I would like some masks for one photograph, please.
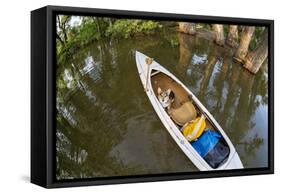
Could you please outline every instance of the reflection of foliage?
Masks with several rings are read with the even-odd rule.
[[[257,89],[255,89],[259,91],[258,95],[262,98],[261,99],[261,104],[266,105],[268,104],[268,75],[267,77],[268,72],[267,59],[261,68],[263,70],[259,72],[256,75],[256,79],[258,83],[256,85]]]
[[[124,127],[118,120],[118,115],[115,110],[104,102],[101,102],[100,97],[98,102],[90,102],[84,91],[80,91],[74,95],[79,97],[82,101],[78,100],[74,97],[72,97],[71,103],[64,102],[58,106],[57,125],[57,178],[85,178],[95,176],[112,176],[120,174],[127,174],[133,171],[135,167],[132,165],[125,165],[111,156],[109,154],[112,148],[121,140]],[[91,114],[95,112],[99,112],[99,114]],[[97,147],[98,145],[102,145],[102,147]],[[93,104],[90,107],[89,104]]]
[[[177,34],[172,33],[168,32],[169,33],[163,33],[163,36],[171,46],[172,47],[178,47],[179,45],[179,39]]]
[[[223,52],[216,46],[212,45],[209,43],[204,44],[202,40],[186,35],[187,39],[180,38],[180,56],[183,56],[189,60],[180,58],[181,64],[185,65],[186,69],[185,84],[192,89],[194,93],[214,116],[228,135],[235,146],[239,144],[241,145],[243,150],[237,150],[239,153],[241,158],[248,160],[249,155],[255,156],[259,147],[264,146],[263,142],[267,139],[267,135],[262,135],[260,131],[257,131],[258,127],[256,117],[257,111],[261,104],[267,107],[268,89],[267,64],[265,63],[260,72],[254,76],[249,73],[240,66],[232,62],[230,50],[224,49]],[[207,54],[209,63],[200,65],[192,64],[192,57],[194,54],[198,55]],[[207,48],[196,46],[196,43],[188,43],[188,39],[198,39],[198,45],[208,45]],[[243,138],[250,132],[258,134],[253,137]],[[221,59],[221,63],[215,62],[219,59]],[[178,71],[176,75],[181,74],[182,73]],[[245,139],[245,141],[241,143],[241,139]],[[213,49],[208,51],[208,47]],[[267,130],[266,126],[262,129]],[[178,70],[182,71],[182,67]],[[214,67],[211,65],[215,63]],[[251,165],[251,163],[246,165]]]
[[[90,48],[75,54],[71,62],[59,67],[57,81],[57,112],[57,172],[56,174],[58,179],[68,178],[83,178],[103,176],[112,176],[134,174],[141,171],[142,167],[129,163],[125,164],[114,156],[109,155],[111,151],[122,139],[124,134],[125,124],[120,119],[124,106],[120,107],[116,106],[115,99],[118,103],[117,93],[118,87],[113,87],[109,90],[105,90],[108,86],[109,82],[118,82],[119,77],[118,70],[114,65],[116,59],[114,47],[105,48],[101,42],[94,50]],[[104,77],[103,71],[108,75],[111,71],[115,72],[112,76]],[[111,56],[103,57],[104,52],[110,52]],[[108,92],[114,94],[115,98],[112,99]],[[104,80],[103,82],[98,82],[97,77]],[[83,89],[78,86],[83,84]],[[103,62],[103,66],[98,65]]]
[[[65,29],[60,31],[65,31],[65,34],[67,34],[68,39],[67,43],[65,40],[63,43],[60,41],[57,42],[57,59],[59,64],[65,64],[68,59],[72,57],[77,50],[96,40],[98,40],[103,37],[105,36],[105,31],[109,24],[107,18],[84,17],[83,17],[81,20],[81,24],[77,26],[70,26],[70,24],[67,24],[68,28]],[[65,22],[70,22],[72,18],[70,18]],[[63,18],[66,16],[61,16],[59,17]],[[59,21],[63,19],[57,19]],[[59,27],[57,31],[60,29]]]
[[[255,150],[259,149],[260,146],[264,144],[264,141],[261,137],[260,139],[256,133],[255,136],[251,139],[247,141],[236,143],[239,145],[243,145],[246,153],[249,156],[250,155],[254,156],[255,154]]]
[[[141,34],[147,35],[155,33],[159,29],[163,27],[159,22],[147,20],[140,20],[118,19],[109,18],[101,17],[82,17],[78,18],[80,22],[78,25],[74,25],[72,20],[77,19],[77,16],[71,16],[59,15],[57,18],[57,58],[58,64],[62,65],[72,58],[76,51],[95,41],[101,40],[103,38],[109,38],[113,37],[118,38],[126,38],[134,36]]]

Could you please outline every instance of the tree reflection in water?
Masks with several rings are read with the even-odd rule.
[[[129,175],[194,171],[197,170],[172,139],[158,118],[143,91],[136,69],[134,51],[138,50],[154,58],[178,77],[201,101],[210,111],[228,135],[236,148],[246,168],[260,167],[267,166],[267,148],[268,140],[267,111],[268,97],[267,64],[264,64],[263,68],[257,75],[253,76],[237,64],[233,62],[230,56],[231,50],[216,46],[212,42],[196,37],[180,34],[177,38],[179,43],[177,47],[171,46],[167,38],[154,36],[150,37],[143,37],[127,40],[105,40],[97,42],[78,51],[75,55],[68,59],[66,64],[58,66],[57,75],[57,112],[56,175],[58,179],[84,178]]]

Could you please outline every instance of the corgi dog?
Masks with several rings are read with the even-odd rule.
[[[170,89],[166,90],[167,91],[162,91],[162,90],[159,86],[157,90],[158,95],[158,99],[160,103],[164,109],[170,110],[172,103],[174,102],[175,96],[174,92]]]

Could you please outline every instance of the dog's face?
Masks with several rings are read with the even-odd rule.
[[[170,90],[172,89],[165,90],[167,91],[162,91],[160,87],[159,86],[157,91],[158,95],[158,98],[160,102],[163,107],[163,108],[170,107],[170,106],[174,99],[174,95],[172,91]]]

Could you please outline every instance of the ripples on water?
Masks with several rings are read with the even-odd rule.
[[[172,139],[157,116],[144,92],[137,72],[134,53],[138,50],[152,57],[169,70],[185,84],[201,101],[210,111],[228,135],[236,148],[246,168],[261,167],[267,166],[268,134],[268,99],[267,76],[267,64],[265,64],[257,75],[253,76],[237,64],[233,63],[231,57],[231,51],[221,48],[206,40],[186,35],[179,35],[179,47],[172,47],[167,40],[157,36],[136,39],[98,42],[78,51],[69,62],[62,67],[58,67],[57,92],[57,142],[56,146],[57,154],[57,170],[56,175],[58,179],[84,178],[144,174],[166,173],[195,171],[197,170]]]

